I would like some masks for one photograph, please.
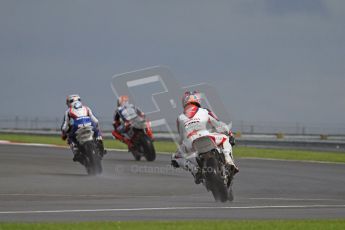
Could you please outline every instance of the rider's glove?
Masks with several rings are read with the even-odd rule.
[[[124,126],[125,131],[129,131],[128,130],[130,126],[130,122],[129,121],[125,121]]]
[[[235,141],[235,137],[232,132],[233,131],[229,131],[229,144],[230,142],[231,146],[234,146],[236,144]]]
[[[67,138],[66,132],[65,134],[64,131],[61,135],[62,140],[66,140]]]
[[[138,113],[138,114],[141,118],[145,118],[146,117],[144,113],[142,112]]]

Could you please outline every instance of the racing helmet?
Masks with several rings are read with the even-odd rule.
[[[199,107],[201,106],[201,96],[199,92],[195,91],[191,92],[192,91],[186,91],[182,99],[182,104],[184,108],[188,105],[191,104],[193,104]]]
[[[76,94],[71,95],[67,96],[66,100],[66,104],[69,108],[71,106],[73,102],[79,101],[80,103],[81,99],[80,96]]]
[[[128,103],[129,99],[130,98],[126,95],[124,95],[120,96],[117,100],[117,105],[118,107],[122,106],[126,103]]]

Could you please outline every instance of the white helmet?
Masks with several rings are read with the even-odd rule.
[[[188,91],[186,91],[182,99],[182,104],[184,108],[188,105],[191,104],[193,104],[199,107],[201,106],[201,94],[199,92],[195,91],[192,92]]]
[[[81,99],[79,95],[75,94],[67,96],[66,100],[66,104],[69,108],[70,107],[72,103],[77,101],[81,101]]]

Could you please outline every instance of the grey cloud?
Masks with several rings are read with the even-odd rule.
[[[328,14],[328,9],[326,4],[325,1],[321,0],[291,0],[287,1],[283,0],[266,0],[265,3],[267,11],[273,14],[282,15],[280,14],[285,14],[306,13],[313,13],[317,14],[326,15]]]
[[[345,122],[343,116],[345,112],[344,102],[345,94],[340,86],[343,82],[345,72],[343,60],[345,60],[344,1],[265,1],[160,1],[156,0],[138,1],[8,1],[0,1],[0,80],[7,83],[0,86],[0,106],[7,109],[1,111],[0,115],[5,114],[12,115],[24,113],[30,115],[60,116],[65,108],[63,101],[66,94],[77,92],[84,96],[84,101],[91,105],[97,113],[103,116],[111,116],[115,100],[110,88],[110,81],[113,74],[161,64],[169,66],[182,85],[208,81],[219,88],[219,92],[225,100],[230,112],[236,119],[255,120],[280,119],[286,121],[304,121],[313,116],[315,122],[322,121],[331,113],[332,121]],[[5,99],[14,92],[18,94],[10,101]],[[322,103],[327,111],[316,111]],[[42,104],[47,105],[48,109],[41,111]]]

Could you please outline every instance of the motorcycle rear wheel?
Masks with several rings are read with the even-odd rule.
[[[144,157],[145,157],[147,161],[154,161],[156,158],[156,153],[152,140],[146,135],[142,135],[140,142],[140,144],[143,148],[144,152]]]
[[[217,160],[215,158],[211,158],[207,160],[206,165],[207,169],[206,174],[206,178],[208,186],[212,193],[215,200],[217,201],[224,202],[228,201],[228,192],[229,192],[227,187],[224,183],[224,181],[221,176]]]
[[[85,167],[88,174],[89,175],[97,175],[102,173],[103,169],[102,170],[101,158],[97,152],[94,142],[88,142],[86,143],[85,143],[86,159],[87,159],[86,162]]]

